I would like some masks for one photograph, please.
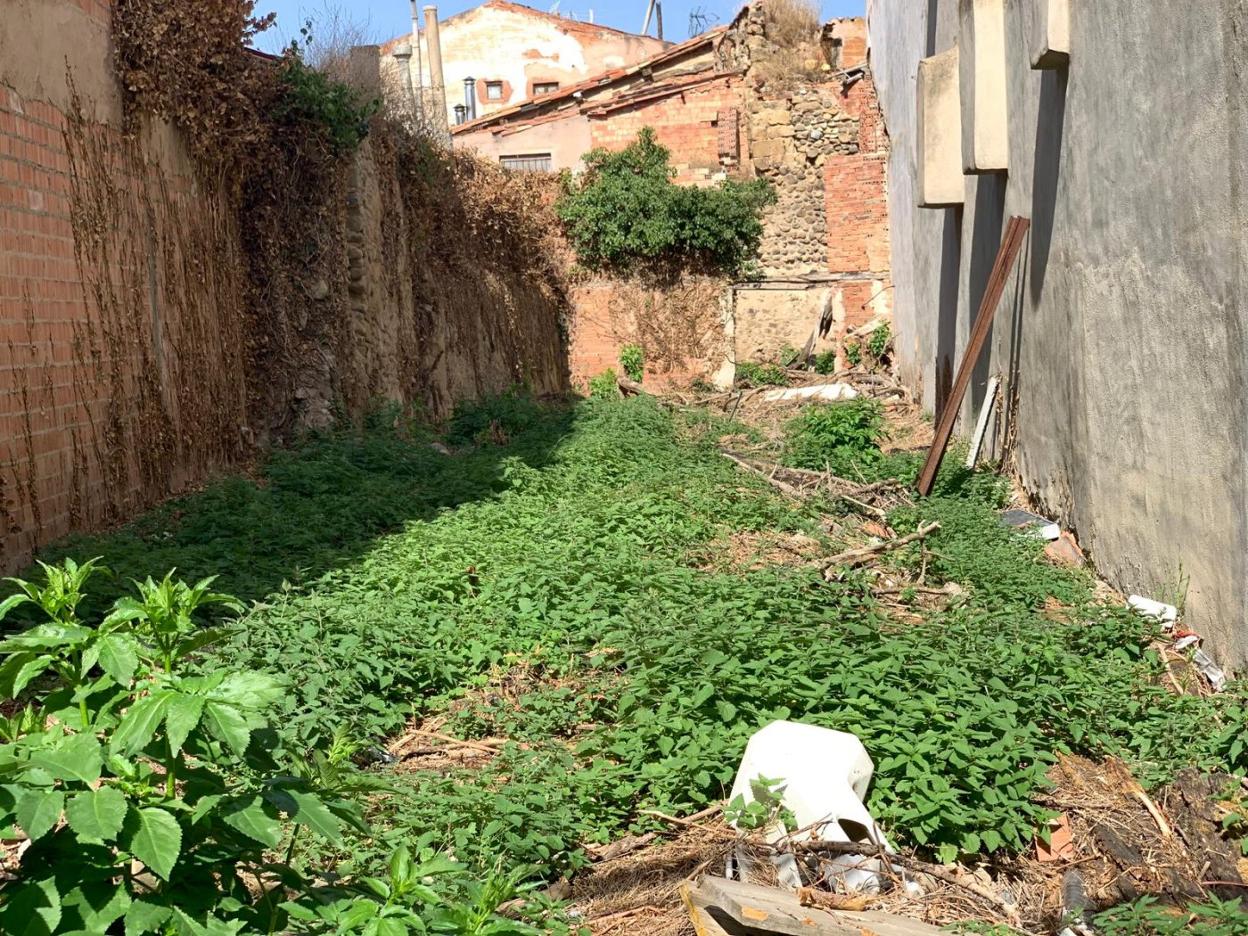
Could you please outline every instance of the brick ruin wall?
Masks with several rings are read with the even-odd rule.
[[[766,211],[759,260],[761,282],[722,286],[700,312],[686,311],[689,354],[681,361],[663,352],[664,371],[653,375],[676,382],[714,373],[724,360],[771,360],[786,346],[802,348],[826,316],[832,327],[815,341],[815,351],[834,350],[841,355],[848,335],[892,316],[886,168],[888,144],[870,71],[855,70],[867,62],[865,24],[859,19],[833,21],[834,69],[810,70],[796,77],[774,63],[795,53],[777,48],[769,39],[762,5],[754,4],[729,29],[719,49],[721,75],[713,81],[631,106],[606,109],[590,121],[593,144],[619,150],[634,140],[641,127],[654,127],[658,141],[671,150],[677,183],[708,184],[724,176],[766,178],[774,184],[778,202]],[[571,354],[574,381],[580,385],[609,366],[617,368],[620,347],[639,341],[638,310],[665,324],[661,330],[671,333],[691,292],[683,285],[677,302],[666,303],[647,294],[645,304],[611,298],[620,285],[601,281],[576,289]],[[720,338],[693,338],[713,319]],[[762,77],[786,71],[789,80],[777,83]]]
[[[438,245],[431,215],[455,212],[402,200],[396,165],[366,148],[337,198],[341,224],[330,266],[310,258],[306,275],[280,284],[297,313],[276,327],[254,281],[254,263],[241,246],[238,208],[192,166],[179,134],[159,122],[121,133],[121,94],[111,68],[110,6],[100,0],[14,0],[0,31],[0,557],[9,570],[27,562],[36,549],[61,535],[118,523],[143,508],[254,458],[261,444],[304,426],[324,423],[334,410],[356,415],[383,398],[415,405],[434,417],[445,415],[456,400],[499,390],[524,379],[540,392],[559,392],[568,386],[563,331],[568,302],[548,273],[510,260],[485,273],[465,250]],[[486,244],[504,235],[480,210],[459,219]]]

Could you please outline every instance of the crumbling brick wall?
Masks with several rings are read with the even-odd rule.
[[[636,141],[639,132],[646,127],[654,129],[657,142],[672,151],[671,161],[678,183],[706,183],[739,168],[742,145],[740,113],[742,98],[740,77],[727,73],[673,92],[659,89],[632,102],[609,103],[589,114],[593,146],[619,150]]]
[[[816,343],[816,349],[842,349],[846,336],[891,313],[891,294],[886,171],[888,144],[867,59],[865,25],[860,19],[835,20],[824,29],[821,39],[823,63],[791,61],[805,53],[778,47],[770,38],[764,0],[742,11],[720,47],[723,61],[745,73],[742,85],[748,132],[748,156],[756,173],[774,183],[778,200],[764,217],[765,231],[760,250],[761,273],[774,292],[784,280],[795,280],[791,295],[738,294],[737,347],[739,359],[774,356],[784,345],[803,347],[822,318],[832,324]]]

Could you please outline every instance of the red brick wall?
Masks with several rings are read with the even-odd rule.
[[[162,129],[127,140],[114,128],[77,116],[69,102],[40,100],[29,88],[0,84],[0,565],[10,570],[28,561],[34,549],[66,533],[121,520],[131,512],[178,491],[244,456],[246,411],[237,257],[221,253],[223,213],[180,162],[176,137]],[[110,5],[102,0],[50,0],[97,24],[109,22]],[[28,41],[48,44],[48,68],[64,68],[63,37],[50,30]],[[116,100],[116,87],[78,87],[85,100]],[[104,46],[81,53],[106,55]],[[104,44],[107,29],[92,32]]]
[[[658,142],[672,151],[672,166],[677,170],[676,181],[682,183],[709,181],[715,174],[733,168],[721,161],[720,153],[727,140],[720,140],[720,117],[742,107],[738,79],[726,76],[665,97],[611,110],[603,116],[591,116],[590,122],[593,146],[617,150],[622,149],[632,142],[643,127],[653,127]]]
[[[857,277],[844,285],[843,298],[845,313],[842,335],[867,323],[877,315],[891,312],[891,253],[887,196],[888,143],[872,78],[868,74],[851,85],[844,96],[844,108],[859,120],[859,150],[856,154],[830,156],[824,164],[829,272]]]

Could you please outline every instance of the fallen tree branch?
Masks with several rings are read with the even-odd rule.
[[[429,737],[444,741],[456,747],[465,747],[494,755],[498,754],[505,742],[498,742],[492,743],[481,741],[472,741],[458,738],[438,732],[421,729],[410,729],[408,734]]]
[[[805,499],[804,493],[786,482],[779,480],[740,456],[728,451],[721,451],[722,455],[742,468],[762,478],[768,483],[787,496],[797,499]]]
[[[846,551],[831,558],[824,571],[825,579],[830,580],[835,579],[838,568],[856,566],[873,559],[882,554],[896,550],[925,538],[942,527],[938,521],[920,527],[915,533],[881,543]]]

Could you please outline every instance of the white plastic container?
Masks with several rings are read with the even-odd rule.
[[[1128,605],[1142,616],[1151,617],[1163,624],[1167,630],[1177,621],[1178,612],[1175,606],[1137,595],[1131,595],[1128,600]]]
[[[804,830],[793,837],[793,841],[817,840],[847,842],[868,842],[892,851],[863,802],[875,767],[862,742],[854,735],[805,724],[777,720],[751,737],[733,785],[730,802],[740,795],[747,804],[756,800],[752,786],[760,778],[781,782],[775,789],[783,807],[793,813],[796,829],[786,829],[778,823],[764,831],[769,842],[777,841],[789,833]],[[880,887],[880,861],[850,855],[837,857],[831,864],[843,870],[838,875],[847,889],[876,892]],[[779,855],[774,858],[782,885],[795,888],[803,885],[796,860],[792,855]]]

